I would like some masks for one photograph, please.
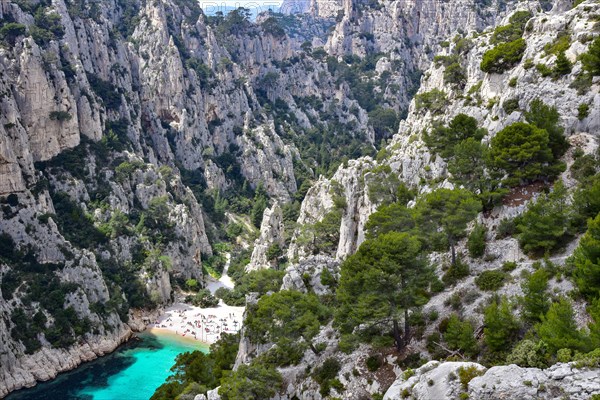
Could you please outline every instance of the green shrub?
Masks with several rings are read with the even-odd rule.
[[[459,88],[464,88],[467,79],[466,74],[462,66],[457,62],[451,64],[446,67],[443,75],[445,84],[451,84],[455,85]]]
[[[502,271],[509,273],[507,272],[511,272],[514,271],[517,267],[517,262],[511,261],[505,261],[502,266]]]
[[[51,120],[56,120],[61,122],[63,121],[67,121],[72,119],[72,115],[68,112],[64,111],[54,111],[49,114]]]
[[[514,99],[509,99],[505,101],[502,105],[503,108],[507,115],[509,115],[515,111],[519,110],[519,99],[517,98],[512,98]]]
[[[95,75],[88,72],[87,76],[91,87],[95,94],[99,96],[102,100],[106,108],[110,110],[118,110],[121,105],[122,101],[121,95],[117,87],[110,82],[106,81]]]
[[[600,37],[598,37],[590,44],[588,52],[582,55],[581,58],[583,65],[584,70],[588,72],[591,76],[596,76],[600,75]]]
[[[26,33],[27,29],[25,25],[13,22],[10,22],[3,25],[0,29],[0,39],[8,42],[9,44],[14,45],[17,37],[22,36]]]
[[[320,384],[321,390],[321,394],[325,396],[329,394],[329,390],[332,382],[340,371],[341,366],[338,360],[332,357],[325,360],[321,366],[317,367],[314,371],[312,375],[315,381]]]
[[[524,32],[526,24],[533,15],[530,11],[516,11],[509,19],[509,25],[500,26],[495,29],[491,39],[491,43],[495,44],[503,42],[511,42],[520,38],[521,38]]]
[[[501,288],[504,284],[508,276],[507,273],[500,270],[488,270],[482,272],[475,280],[477,287],[482,290],[489,291],[495,291]]]
[[[427,319],[430,321],[435,321],[438,319],[439,315],[439,311],[435,309],[432,309],[427,316]]]
[[[415,104],[417,110],[427,110],[432,112],[432,114],[436,114],[440,113],[445,109],[447,100],[446,93],[438,89],[433,89],[431,91],[419,94],[415,96]]]
[[[566,363],[572,361],[572,353],[571,349],[563,348],[564,349],[559,349],[557,352],[557,361],[562,363]]]
[[[487,230],[484,225],[477,224],[471,232],[468,238],[467,245],[468,250],[471,257],[476,258],[483,256],[485,252],[486,246],[486,238]]]
[[[529,339],[524,339],[516,345],[506,359],[506,364],[517,364],[518,366],[525,367],[538,368],[542,369],[547,367],[548,363],[547,359],[549,355],[545,344],[541,341],[535,342]]]
[[[580,121],[588,117],[589,115],[589,104],[585,103],[583,103],[579,105],[577,110],[578,112],[578,118]]]
[[[505,218],[500,221],[497,227],[496,232],[496,239],[503,239],[511,236],[516,232],[516,227],[514,219]]]
[[[396,133],[399,122],[399,118],[397,114],[393,109],[377,106],[376,108],[368,113],[370,122],[374,129],[377,140],[388,137]]]
[[[544,50],[548,56],[553,54],[556,55],[563,53],[569,49],[571,42],[571,36],[568,30],[562,30],[558,32],[556,37],[554,41],[545,45]]]
[[[573,66],[571,62],[566,56],[564,50],[558,54],[553,71],[553,74],[557,77],[571,73]]]
[[[115,177],[117,182],[122,183],[129,179],[134,172],[139,169],[142,169],[146,166],[143,162],[136,160],[132,161],[125,161],[118,165],[115,169]]]
[[[527,45],[524,39],[521,38],[511,42],[500,44],[484,53],[480,66],[481,70],[488,73],[498,73],[500,74],[514,67],[521,61]]]
[[[294,365],[298,365],[302,359],[307,347],[305,343],[285,339],[278,341],[277,345],[272,347],[265,353],[260,356],[261,362],[267,365],[271,365],[280,367],[284,367]]]
[[[476,377],[483,375],[484,371],[481,370],[476,366],[473,365],[468,367],[459,367],[458,372],[459,379],[464,389],[468,389],[468,385],[470,381]]]
[[[447,271],[443,274],[442,280],[446,285],[450,286],[455,284],[459,280],[470,275],[470,269],[468,264],[463,262],[462,260],[458,259],[455,264],[450,266]]]
[[[274,17],[269,17],[261,23],[261,27],[265,33],[267,33],[277,38],[285,37],[285,30],[281,26],[278,20]]]
[[[56,221],[63,236],[75,246],[82,248],[96,249],[108,241],[107,236],[99,229],[94,224],[93,218],[84,211],[78,204],[71,200],[67,194],[61,192],[59,193],[52,193],[52,198],[57,216]]]
[[[598,165],[598,159],[594,156],[590,154],[587,154],[582,156],[576,157],[573,163],[570,168],[570,173],[573,178],[580,182],[585,181],[592,177],[597,173]]]
[[[271,398],[283,388],[283,379],[280,373],[274,368],[270,366],[266,366],[259,362],[253,362],[249,365],[243,364],[235,371],[225,377],[222,381],[218,393],[223,400],[260,399],[267,399]]]
[[[540,73],[542,77],[547,77],[552,75],[553,73],[552,69],[547,66],[547,65],[540,63],[539,63],[535,65],[536,69],[539,73]]]
[[[202,289],[194,296],[190,296],[190,301],[195,305],[202,308],[215,307],[218,305],[218,299],[212,295],[208,289]]]
[[[568,87],[577,90],[577,95],[583,95],[587,93],[590,89],[592,85],[592,74],[580,73],[576,77],[573,81]]]
[[[378,355],[372,355],[367,358],[366,363],[367,369],[372,372],[376,371],[383,365],[383,361],[381,355],[376,354]]]
[[[508,82],[509,87],[513,87],[513,88],[517,86],[518,80],[518,78],[516,77],[514,77],[510,79],[509,84]]]
[[[197,58],[193,57],[188,59],[187,59],[185,64],[188,69],[195,71],[199,81],[200,87],[203,89],[210,90],[214,85],[214,72],[205,64]]]
[[[30,32],[35,42],[41,46],[46,46],[50,41],[60,39],[64,36],[64,27],[63,27],[60,15],[46,7],[39,7],[35,12],[34,19],[35,17],[35,25],[30,26]]]

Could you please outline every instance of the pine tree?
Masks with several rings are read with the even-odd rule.
[[[588,324],[588,326],[590,332],[591,348],[600,348],[600,297],[592,301],[588,308],[588,311],[593,320]]]
[[[533,99],[529,105],[529,109],[525,114],[526,121],[538,128],[546,130],[548,134],[548,144],[552,151],[554,158],[557,159],[564,155],[569,146],[569,145],[564,135],[564,129],[560,124],[560,115],[556,107],[551,107],[547,105],[540,99]]]
[[[525,321],[532,323],[539,322],[544,314],[545,315],[548,310],[550,305],[549,298],[547,291],[548,285],[548,274],[544,269],[540,268],[530,275],[527,280],[523,281],[521,285],[524,294],[522,299],[523,311],[522,315]]]
[[[597,76],[600,75],[600,37],[597,37],[591,44],[587,53],[583,54],[581,58],[583,65],[584,70],[585,70],[593,76]]]
[[[452,176],[452,181],[459,184],[472,191],[480,189],[486,178],[484,173],[485,171],[485,160],[487,148],[474,138],[469,138],[454,146],[453,154],[448,163],[448,169]]]
[[[574,313],[570,302],[565,298],[560,298],[558,302],[552,304],[549,309],[546,315],[542,317],[542,322],[535,326],[535,330],[540,338],[546,343],[550,351],[554,353],[563,348],[566,348],[583,352],[589,351],[590,347],[590,338],[579,330],[574,319]]]
[[[554,71],[555,75],[560,76],[565,75],[571,73],[572,69],[572,65],[571,61],[567,58],[564,51],[559,53],[555,62]]]
[[[440,228],[445,236],[450,247],[452,259],[452,265],[456,265],[456,254],[455,247],[459,239],[464,236],[466,232],[467,224],[475,218],[481,209],[481,203],[471,192],[461,189],[449,190],[451,189],[439,189],[426,195],[423,200],[417,204],[417,209],[419,213],[420,227],[430,232],[437,232]]]
[[[434,127],[433,131],[429,134],[425,136],[425,141],[428,147],[440,154],[443,158],[448,158],[452,156],[454,146],[470,138],[479,143],[485,135],[485,129],[478,128],[478,120],[465,114],[458,114],[449,124],[447,127],[439,125]]]
[[[512,312],[509,302],[506,298],[502,298],[499,304],[495,299],[484,311],[484,322],[485,326],[484,331],[485,343],[492,351],[497,352],[509,349],[511,344],[516,337],[519,330],[519,324]]]
[[[469,235],[467,245],[468,250],[471,257],[476,258],[483,256],[485,252],[486,246],[486,236],[487,230],[484,225],[476,224],[475,226]]]
[[[448,319],[448,325],[444,334],[444,339],[447,344],[449,349],[462,351],[466,355],[474,355],[477,351],[477,342],[474,336],[474,330],[472,324],[468,321],[462,321],[454,314]]]
[[[600,298],[600,213],[593,220],[589,220],[587,233],[581,239],[578,247],[575,251],[572,260],[574,267],[573,275],[576,284],[579,290],[586,298],[590,299]]]
[[[337,298],[339,305],[336,320],[344,333],[352,333],[356,327],[363,325],[378,325],[386,322],[392,325],[392,333],[397,349],[401,350],[410,338],[409,314],[411,310],[426,303],[428,299],[427,291],[434,277],[433,270],[428,264],[422,252],[419,239],[407,233],[390,232],[364,242],[356,253],[348,258],[342,265]],[[399,325],[404,320],[403,330]]]
[[[540,196],[534,203],[530,203],[526,211],[520,218],[517,226],[520,233],[518,237],[519,243],[525,252],[535,254],[542,255],[556,249],[562,245],[571,234],[569,225],[571,210],[567,202],[567,191],[562,182],[557,182],[553,190],[550,194]]]
[[[264,211],[268,205],[268,198],[261,181],[258,186],[255,193],[253,206],[250,213],[250,217],[252,222],[255,227],[260,228],[261,226]]]
[[[521,122],[517,122],[503,129],[492,138],[489,156],[490,167],[504,171],[507,176],[504,181],[507,185],[512,186],[531,182],[537,179],[552,179],[562,170],[554,162],[554,157],[550,145],[548,132],[535,126]]]
[[[226,400],[268,399],[273,397],[283,386],[283,379],[280,373],[274,368],[268,365],[266,366],[259,362],[254,362],[248,365],[243,364],[235,371],[224,379],[218,391],[221,399]]]
[[[408,208],[405,204],[397,203],[393,203],[389,205],[380,207],[376,212],[370,215],[365,227],[367,238],[371,239],[383,234],[394,231],[399,232],[408,232],[412,230],[416,227],[416,223],[414,214],[414,210]]]
[[[256,343],[277,343],[283,340],[301,341],[310,347],[313,352],[317,353],[312,343],[312,339],[318,334],[320,326],[330,318],[330,310],[322,304],[314,294],[305,294],[295,291],[287,290],[275,293],[271,295],[261,297],[252,313],[249,314],[246,320],[246,326],[249,338]]]

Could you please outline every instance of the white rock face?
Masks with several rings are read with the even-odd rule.
[[[273,268],[272,260],[268,260],[267,253],[270,247],[276,245],[282,250],[285,245],[283,217],[282,211],[280,206],[277,202],[270,208],[265,209],[261,225],[260,236],[255,241],[250,263],[245,268],[246,272],[263,269]]]
[[[417,399],[452,399],[457,398],[463,390],[460,380],[458,378],[458,371],[462,368],[464,369],[474,367],[481,372],[485,371],[485,367],[473,362],[447,362],[441,363],[437,361],[431,361],[414,371],[414,375],[407,379],[401,378],[395,381],[387,391],[384,396],[384,400],[398,400],[404,398],[404,393],[410,393],[410,398]]]
[[[415,374],[407,379],[401,378],[395,381],[384,396],[384,400],[398,400],[405,398],[404,394],[408,393],[410,398],[415,400],[444,399],[458,398],[461,393],[467,393],[469,398],[482,399],[520,399],[528,398],[553,399],[565,396],[570,399],[589,399],[592,395],[600,393],[600,374],[598,369],[576,369],[573,363],[563,364],[557,364],[545,370],[534,368],[522,368],[515,365],[498,366],[488,369],[476,363],[466,362],[444,362],[432,361],[414,371]],[[464,388],[458,378],[459,369],[470,367],[477,369],[481,376],[474,377],[468,384],[468,389]]]
[[[306,258],[297,264],[290,265],[286,270],[286,274],[284,275],[281,290],[295,290],[306,293],[311,289],[315,294],[320,295],[331,293],[331,287],[322,284],[321,278],[324,270],[327,270],[332,278],[339,281],[339,261],[326,256],[314,256]],[[304,279],[308,279],[307,283]]]
[[[300,225],[320,220],[325,214],[331,197],[328,193],[333,181],[344,182],[346,198],[349,205],[340,230],[341,237],[336,257],[343,258],[355,251],[364,238],[364,222],[377,207],[368,202],[368,197],[357,198],[357,194],[365,191],[362,176],[368,170],[377,167],[389,166],[399,179],[422,192],[427,192],[436,187],[451,187],[445,161],[440,157],[431,153],[423,141],[422,133],[430,130],[434,121],[448,122],[457,115],[463,113],[476,118],[481,126],[490,132],[483,142],[487,142],[500,130],[511,123],[524,120],[524,113],[533,99],[540,98],[547,104],[557,108],[567,135],[587,153],[591,152],[597,145],[600,128],[600,84],[594,82],[588,92],[580,94],[571,85],[581,70],[581,63],[576,61],[576,57],[588,48],[576,39],[585,37],[593,23],[586,17],[600,7],[595,3],[588,2],[566,12],[540,13],[529,22],[533,29],[523,34],[528,46],[520,64],[503,74],[485,74],[479,67],[484,52],[492,47],[488,43],[491,32],[472,39],[473,47],[462,59],[461,64],[466,76],[466,85],[464,89],[454,89],[444,83],[444,67],[430,64],[424,75],[417,95],[441,88],[446,92],[447,100],[443,113],[438,115],[426,110],[417,110],[416,101],[411,101],[407,120],[401,121],[398,133],[393,137],[386,149],[386,156],[377,162],[367,157],[349,163],[339,169],[331,180],[320,179],[306,195],[298,221]],[[544,58],[544,47],[555,40],[557,32],[568,26],[571,30],[573,40],[567,53],[574,62],[573,72],[557,80],[548,77],[543,78],[535,68],[525,68],[525,61],[530,58],[533,63],[544,63],[552,67],[555,58],[550,57]],[[507,116],[502,106],[506,101],[518,98],[520,109]],[[590,104],[590,116],[579,121],[575,111],[579,105],[585,103]],[[302,258],[307,255],[292,242],[288,255]],[[537,6],[527,3],[519,5],[519,9],[529,9],[537,13]],[[505,18],[497,21],[499,25],[507,23],[511,12],[507,12]],[[573,182],[564,174],[563,181],[572,186]],[[448,55],[453,48],[451,43],[449,50],[442,50],[442,55]],[[516,85],[509,85],[510,80],[516,80]],[[464,26],[472,26],[463,20]],[[495,211],[503,215],[505,210]]]
[[[573,400],[588,399],[600,392],[600,373],[599,369],[576,368],[572,362],[568,364],[557,364],[545,370],[541,370],[534,368],[522,368],[515,365],[492,367],[483,376],[475,378],[469,383],[469,393],[472,398],[486,399],[509,398],[529,398],[552,399],[564,396]]]
[[[326,214],[334,209],[334,196],[341,196],[345,202],[340,229],[340,237],[335,256],[339,259],[343,259],[348,255],[354,253],[364,240],[364,226],[370,214],[376,210],[376,205],[372,203],[369,197],[368,190],[364,177],[375,164],[369,157],[357,160],[351,160],[346,168],[340,168],[330,180],[322,178],[314,184],[308,192],[302,204],[298,220],[298,226],[311,224],[323,219]],[[288,251],[289,260],[302,259],[310,255],[308,250],[298,245],[296,240],[300,231],[297,230]]]

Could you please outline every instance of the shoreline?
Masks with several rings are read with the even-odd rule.
[[[141,332],[136,333],[133,335],[142,335],[146,333],[159,337],[167,338],[178,341],[180,343],[188,344],[198,348],[204,348],[209,349],[210,343],[195,339],[192,337],[183,337],[168,329],[162,328],[152,327],[148,327],[147,329]]]
[[[21,367],[11,372],[20,371],[17,375],[8,374],[7,380],[0,385],[0,400],[19,390],[35,387],[38,383],[52,381],[62,374],[76,369],[85,364],[112,353],[138,335],[145,332],[169,336],[179,341],[196,345],[200,349],[207,349],[220,338],[221,333],[235,334],[241,330],[246,306],[235,307],[226,305],[221,299],[217,307],[202,308],[180,302],[176,302],[167,307],[154,310],[131,309],[130,321],[121,325],[125,329],[111,341],[105,337],[96,337],[92,341],[76,344],[68,349],[49,349],[45,352],[41,351],[18,361]],[[227,262],[220,280],[207,277],[206,287],[213,293],[220,287],[233,288],[234,284],[227,275],[230,259],[227,253]],[[44,368],[33,371],[22,368],[33,360],[37,364],[43,364]],[[66,364],[57,365],[53,360],[61,357],[70,361]]]
[[[183,339],[185,338],[210,345],[216,342],[223,333],[234,334],[241,330],[243,323],[243,316],[245,307],[238,307],[228,306],[221,302],[217,307],[204,308],[182,303],[175,303],[164,310],[163,314],[156,319],[153,323],[148,324],[147,330],[151,331],[156,329],[160,332],[169,332]]]

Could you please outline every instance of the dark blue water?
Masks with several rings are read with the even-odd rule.
[[[177,335],[165,333],[153,334],[146,332],[138,335],[139,340],[134,339],[123,345],[113,353],[85,364],[74,370],[60,375],[55,379],[49,382],[38,384],[35,388],[18,391],[8,396],[5,400],[148,400],[152,395],[157,387],[161,385],[171,373],[170,369],[173,365],[177,355],[187,351],[200,350],[208,353],[208,346],[192,340],[181,338]]]

